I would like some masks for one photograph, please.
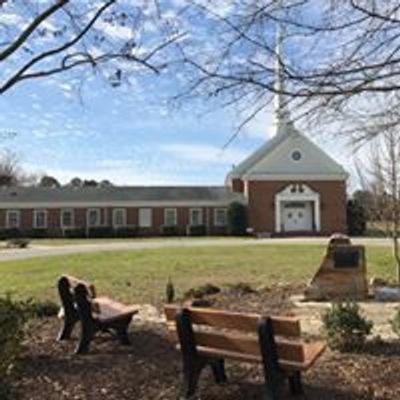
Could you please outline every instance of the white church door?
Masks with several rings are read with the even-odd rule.
[[[283,202],[282,206],[282,226],[284,232],[304,232],[313,230],[313,209],[311,201],[306,201],[302,202],[298,201],[291,202]]]

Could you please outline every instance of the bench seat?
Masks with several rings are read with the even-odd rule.
[[[98,319],[103,322],[110,322],[116,319],[121,318],[125,316],[132,316],[138,313],[139,311],[138,307],[133,305],[126,305],[122,303],[118,302],[107,297],[98,297],[93,300],[94,317]]]

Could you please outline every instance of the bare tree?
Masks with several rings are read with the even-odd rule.
[[[9,150],[4,150],[0,155],[0,186],[11,186],[16,185],[19,179],[21,172],[17,155]]]
[[[389,234],[393,241],[393,255],[396,263],[397,279],[400,284],[400,249],[399,240],[400,218],[400,135],[393,129],[382,132],[379,138],[375,139],[371,146],[370,157],[367,168],[364,168],[363,181],[368,190],[372,195],[374,204],[371,210],[372,214],[372,221],[375,222],[375,229],[379,229]]]
[[[131,74],[136,74],[143,69],[157,73],[168,64],[169,59],[164,51],[179,39],[180,35],[176,32],[172,34],[163,27],[157,1],[144,0],[136,2],[119,4],[117,0],[97,0],[84,2],[75,0],[52,0],[40,1],[6,0],[0,2],[0,95],[4,93],[23,81],[47,77],[84,67],[90,67],[93,71],[102,73],[114,85],[118,85]]]
[[[291,108],[298,110],[297,118],[307,116],[311,122],[335,123],[336,132],[352,134],[354,139],[360,140],[377,136],[386,126],[382,124],[382,115],[389,111],[385,101],[388,95],[394,100],[389,107],[399,107],[400,43],[400,2],[396,0],[379,1],[375,0],[234,0],[229,2],[216,0],[190,0],[191,6],[185,11],[189,20],[203,21],[193,25],[191,39],[180,45],[182,58],[186,64],[188,84],[179,97],[203,96],[220,99],[221,106],[236,107],[243,112],[242,122],[246,123],[270,105],[272,96],[281,89]],[[286,27],[286,57],[279,57],[275,50],[275,32],[278,22]],[[274,85],[275,66],[278,62],[287,83],[283,89]],[[391,119],[391,124],[397,126],[400,119]],[[344,128],[338,129],[338,122],[343,122]],[[203,30],[200,26],[207,26],[207,33]]]

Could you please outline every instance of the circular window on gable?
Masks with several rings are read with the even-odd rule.
[[[294,150],[291,155],[292,160],[297,162],[301,160],[302,156],[302,153],[298,150]]]

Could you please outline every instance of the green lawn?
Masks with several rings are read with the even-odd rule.
[[[60,274],[67,273],[94,281],[100,293],[125,301],[159,303],[164,295],[164,290],[167,279],[171,277],[179,294],[191,287],[210,282],[220,286],[240,282],[245,282],[255,286],[283,283],[305,284],[318,267],[326,246],[314,245],[277,245],[255,246],[249,245],[234,247],[207,247],[172,249],[140,250],[62,256],[33,259],[0,263],[0,295],[9,292],[20,298],[56,299],[55,283]],[[390,248],[370,246],[367,250],[368,270],[370,276],[381,276],[385,278],[395,277]]]

